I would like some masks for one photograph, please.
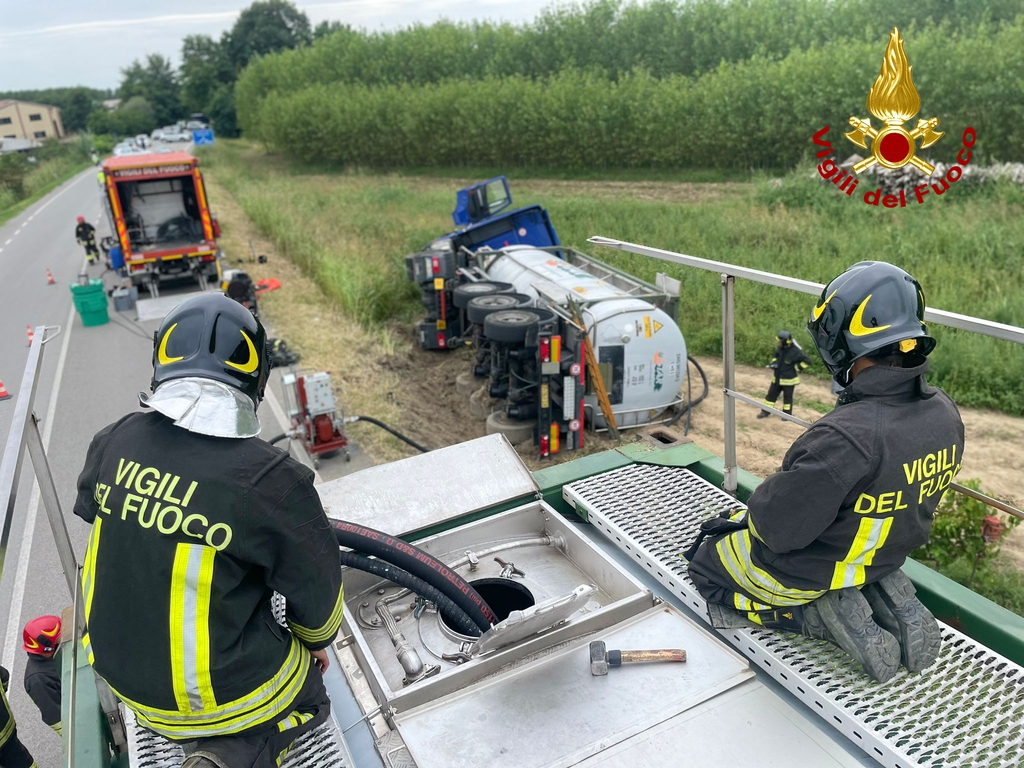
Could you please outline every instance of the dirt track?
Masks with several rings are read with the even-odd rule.
[[[421,351],[411,325],[397,323],[368,331],[350,320],[289,260],[276,256],[273,244],[260,236],[225,190],[212,182],[225,235],[221,243],[229,255],[248,253],[247,238],[252,240],[258,252],[270,255],[268,264],[243,264],[254,278],[275,277],[282,281],[282,288],[261,297],[261,310],[275,332],[303,354],[302,366],[331,371],[346,413],[378,417],[432,449],[485,435],[483,422],[471,417],[467,398],[455,393],[455,377],[470,368],[470,350],[444,353]],[[968,439],[960,479],[979,478],[988,493],[1021,505],[1024,499],[1024,420],[1000,413],[963,409]],[[755,408],[737,403],[737,445],[739,466],[763,477],[779,466],[790,444],[803,431],[798,426],[772,418],[757,421]],[[723,405],[720,360],[699,358],[710,382],[710,395],[693,413],[690,435],[697,444],[721,456],[723,449]],[[835,402],[827,383],[806,377],[796,391],[795,415],[813,422]],[[410,455],[411,449],[379,431],[356,423],[354,436],[375,461],[382,463]],[[737,366],[737,390],[761,399],[769,382],[768,370],[745,366]],[[1024,569],[1024,533],[1021,526],[1009,536],[1003,551]],[[590,439],[587,452],[613,447],[609,439]],[[540,466],[531,456],[532,451],[522,452],[532,467]],[[771,352],[769,339],[765,350],[766,358]]]

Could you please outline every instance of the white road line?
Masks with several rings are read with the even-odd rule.
[[[8,669],[13,668],[15,650],[18,645],[18,636],[21,630],[21,616],[40,498],[38,483],[33,480],[21,545],[18,550],[19,560],[12,591],[6,631],[3,645],[2,666]],[[44,423],[42,438],[44,449],[48,449],[53,426],[59,390],[65,365],[74,318],[75,308],[72,304],[64,330],[63,339]]]
[[[5,242],[5,246],[10,244],[12,242],[13,238],[10,238]]]
[[[82,180],[89,177],[87,172],[83,172],[78,179],[68,184],[49,200],[33,212],[33,216],[38,215],[43,210]]]
[[[15,237],[16,236],[21,233],[21,227],[14,232]]]
[[[22,227],[23,229],[26,225],[27,226],[29,219],[22,223]]]

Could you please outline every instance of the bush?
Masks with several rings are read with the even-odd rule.
[[[865,100],[884,48],[880,40],[865,42],[846,41],[793,52],[779,59],[758,55],[742,61],[721,64],[701,75],[668,74],[660,78],[640,67],[615,76],[574,68],[536,78],[520,74],[379,85],[340,81],[325,83],[319,75],[294,76],[294,89],[271,87],[265,67],[245,70],[235,90],[241,128],[274,149],[304,161],[383,168],[485,166],[587,169],[616,168],[780,168],[793,166],[811,153],[811,135],[825,124],[833,127],[829,137],[841,157],[857,148],[841,136],[849,115],[866,115]],[[973,163],[998,154],[1002,160],[1024,159],[1024,83],[1015,73],[1024,70],[1024,17],[996,29],[984,24],[955,37],[947,27],[934,27],[914,35],[907,43],[925,113],[939,117],[947,136],[929,149],[929,157],[945,162],[954,162],[964,128],[971,124],[978,134]]]
[[[954,563],[962,560],[975,563],[985,560],[991,561],[998,554],[1001,540],[1001,533],[997,536],[990,535],[989,524],[994,522],[1005,526],[1005,530],[1011,530],[1021,522],[1020,518],[1002,516],[982,502],[966,495],[949,490],[944,495],[936,512],[929,542],[911,555],[916,559],[933,562],[940,571],[947,569]],[[959,482],[963,485],[976,491],[980,491],[980,480],[972,479]]]

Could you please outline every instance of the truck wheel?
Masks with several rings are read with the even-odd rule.
[[[486,420],[486,434],[502,434],[514,445],[533,441],[533,436],[536,425],[536,420],[519,421],[511,419],[502,411],[498,411],[489,415]]]
[[[541,321],[541,316],[532,310],[520,309],[512,309],[491,313],[484,319],[484,336],[493,341],[509,343],[521,343],[525,341],[529,331]]]
[[[466,306],[466,315],[471,323],[482,324],[487,316],[496,311],[519,308],[520,303],[515,294],[494,294],[473,297]]]
[[[466,308],[471,299],[481,296],[509,292],[512,288],[512,284],[487,281],[475,282],[465,283],[456,287],[453,291],[453,302],[457,308],[462,309]]]

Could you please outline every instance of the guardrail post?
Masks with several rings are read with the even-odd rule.
[[[735,402],[729,393],[735,389],[735,350],[734,295],[735,277],[722,273],[721,278],[723,291],[722,296],[722,312],[723,334],[722,338],[724,389],[724,458],[723,489],[735,497],[738,487],[738,474],[736,452],[736,435]]]

